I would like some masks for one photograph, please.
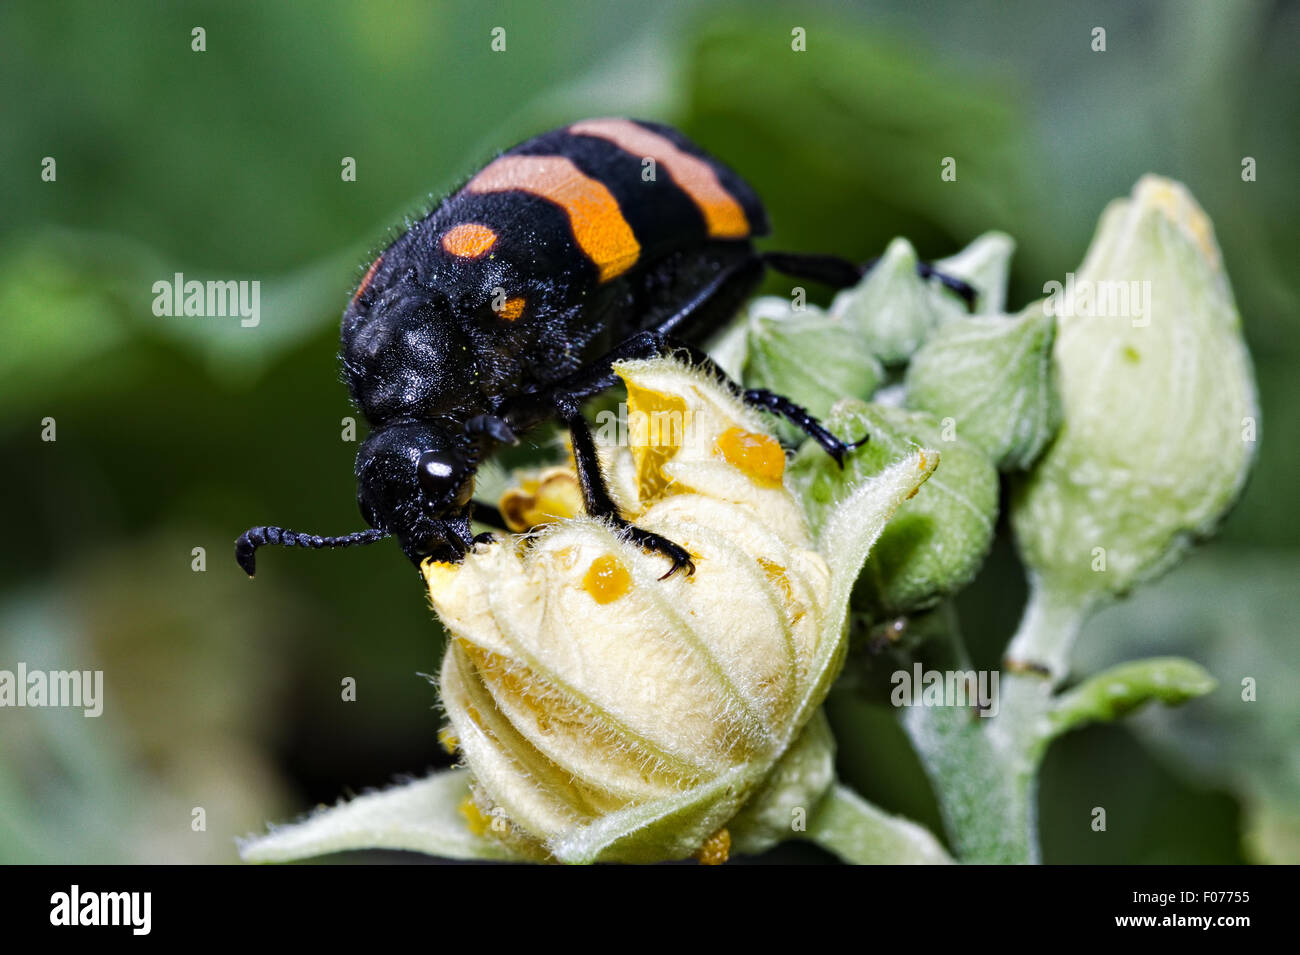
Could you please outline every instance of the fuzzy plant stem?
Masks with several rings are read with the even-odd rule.
[[[1039,590],[1029,603],[1017,633],[1009,646],[1007,667],[1001,675],[996,712],[983,715],[973,708],[911,706],[902,711],[902,724],[927,771],[958,860],[973,863],[1038,863],[1041,859],[1037,828],[1036,789],[1037,770],[1052,730],[1049,717],[1054,687],[1064,678],[1069,649],[1086,613],[1077,603],[1042,595]],[[963,667],[966,658],[954,615],[947,613],[947,654],[952,664]]]

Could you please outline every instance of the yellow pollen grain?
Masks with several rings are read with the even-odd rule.
[[[715,444],[715,452],[759,483],[774,485],[781,484],[786,462],[784,451],[775,439],[767,435],[746,431],[738,427],[732,427],[719,436]]]
[[[436,596],[444,590],[454,580],[462,565],[435,560],[427,557],[421,564],[420,568],[432,595]]]
[[[448,754],[454,754],[459,746],[459,740],[454,731],[449,727],[444,727],[439,730],[437,737],[439,743]]]
[[[701,865],[720,865],[728,861],[731,845],[730,832],[723,827],[707,839],[697,852],[696,857]]]
[[[794,596],[792,587],[786,573],[786,569],[776,562],[764,557],[758,557],[757,561],[768,577],[773,583],[780,587],[787,603],[793,602]]]
[[[467,826],[471,833],[477,836],[483,836],[489,831],[491,820],[478,807],[468,795],[459,804],[457,808],[461,815],[465,818]]]
[[[594,560],[584,577],[583,585],[588,594],[599,604],[607,604],[623,596],[630,589],[631,581],[629,573],[619,560],[611,555],[604,555]]]

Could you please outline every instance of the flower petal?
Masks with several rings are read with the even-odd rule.
[[[756,781],[754,764],[741,764],[735,768],[681,794],[642,805],[636,805],[602,816],[590,824],[564,832],[549,844],[552,853],[564,863],[585,863],[597,861],[650,862],[690,857],[703,842],[733,816]]]

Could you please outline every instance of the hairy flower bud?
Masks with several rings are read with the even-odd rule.
[[[944,319],[946,311],[941,299],[926,280],[917,274],[918,256],[907,239],[897,238],[891,242],[880,259],[857,286],[839,293],[832,304],[831,315],[857,328],[870,350],[886,365],[897,365],[905,362]]]
[[[791,398],[818,418],[824,418],[837,400],[846,397],[868,398],[884,380],[884,371],[856,327],[811,305],[797,312],[784,298],[761,298],[751,304],[747,324],[747,357],[744,374],[745,386],[766,388]]]
[[[871,438],[841,469],[807,444],[792,466],[792,480],[803,491],[810,518],[815,528],[842,493],[842,488],[878,472],[908,450],[925,447],[943,449],[943,468],[914,498],[905,502],[871,551],[855,589],[854,606],[876,619],[911,613],[928,608],[969,583],[986,557],[993,539],[998,507],[998,472],[979,448],[952,433],[945,433],[945,425],[928,414],[846,399],[835,406],[828,424],[842,433]]]
[[[499,836],[520,853],[569,861],[666,859],[693,855],[758,792],[768,810],[750,806],[746,818],[765,819],[794,792],[807,809],[830,783],[829,761],[800,754],[796,765],[822,768],[780,775],[780,788],[763,782],[814,716],[841,662],[844,610],[827,557],[819,553],[798,502],[784,486],[785,454],[759,417],[706,377],[669,361],[620,365],[628,389],[633,445],[606,455],[611,484],[628,519],[689,549],[696,573],[663,579],[665,559],[628,541],[607,524],[587,517],[562,521],[532,535],[480,548],[459,564],[425,564],[433,606],[452,634],[440,677],[443,701],[474,783],[475,805],[485,818],[504,817]],[[868,546],[893,508],[934,470],[934,452],[928,464],[911,454],[877,482],[877,505],[858,514]],[[741,821],[740,842],[751,847],[763,843]],[[822,730],[813,740],[825,751],[830,737]],[[708,843],[713,857],[728,838]]]
[[[929,412],[941,420],[950,419],[957,434],[981,448],[1003,470],[1025,469],[1032,464],[1054,434],[1061,416],[1052,373],[1052,348],[1055,332],[1055,320],[1038,305],[1017,316],[991,315],[958,318],[942,326],[914,355],[906,373],[906,402],[908,407]]]
[[[1208,218],[1182,184],[1149,175],[1137,183],[1131,198],[1115,201],[1105,211],[1083,265],[1042,306],[1056,314],[1058,329],[1054,352],[1063,411],[1061,431],[1019,489],[1012,506],[1013,527],[1037,594],[1028,623],[1010,649],[1013,660],[1023,657],[1059,673],[1066,639],[1046,648],[1033,645],[1038,613],[1051,613],[1051,606],[1079,608],[1122,593],[1177,561],[1193,538],[1208,534],[1240,492],[1254,454],[1258,411],[1254,380],[1238,314]]]

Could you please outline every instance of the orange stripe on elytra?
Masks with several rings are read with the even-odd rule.
[[[716,238],[742,238],[750,235],[750,227],[743,208],[721,183],[713,167],[703,159],[685,152],[667,138],[628,120],[620,119],[595,119],[580,122],[568,127],[571,133],[601,138],[634,155],[652,158],[666,169],[675,183],[690,196],[704,216],[709,236]]]
[[[382,261],[383,257],[382,254],[370,265],[353,295],[351,301],[355,302],[368,287]]]
[[[640,254],[640,246],[631,228],[622,215],[617,201],[604,184],[583,174],[569,159],[557,156],[528,156],[506,155],[498,158],[476,175],[466,186],[466,191],[479,194],[515,190],[525,191],[555,203],[564,209],[569,218],[575,241],[597,268],[602,282],[622,274],[635,264]]]
[[[498,234],[489,227],[476,223],[462,223],[453,227],[442,236],[441,243],[444,250],[450,254],[462,258],[476,258],[484,254],[494,246],[498,238]]]

